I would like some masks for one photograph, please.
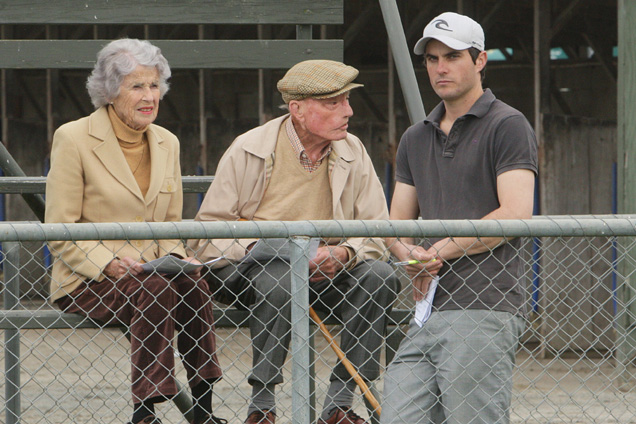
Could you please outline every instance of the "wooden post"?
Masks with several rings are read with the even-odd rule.
[[[477,6],[475,0],[457,0],[457,13],[468,16],[476,20],[478,18],[476,14],[477,10]]]
[[[542,125],[543,113],[550,113],[550,52],[551,30],[550,0],[534,0],[534,15],[533,56],[534,82],[534,127],[540,151],[543,149],[543,130]],[[546,344],[542,342],[539,348],[539,357],[545,357],[546,348]],[[541,322],[540,333],[545,335],[550,329],[546,327],[546,323],[544,319]],[[539,174],[544,167],[544,155],[539,154]],[[542,309],[546,308],[546,298],[540,296],[539,301]],[[545,194],[546,190],[540,189],[541,196]]]
[[[259,92],[259,124],[262,125],[273,118],[272,103],[272,71],[268,69],[261,69],[258,70]],[[259,40],[267,40],[272,38],[272,32],[271,25],[267,25],[259,24],[257,28]]]
[[[618,132],[618,213],[636,213],[636,122],[634,118],[636,110],[636,34],[633,30],[636,24],[636,2],[621,0],[619,4],[618,17],[618,67],[618,108],[617,112]]]
[[[8,141],[8,112],[7,108],[8,104],[7,99],[7,70],[3,69],[1,71],[1,93],[0,98],[1,118],[2,131],[1,138],[0,142],[1,142],[7,145]],[[0,25],[0,39],[6,39],[6,25]]]
[[[55,69],[46,69],[46,111],[47,145],[47,151],[50,151],[54,132],[57,124],[59,97],[59,70]],[[49,24],[46,27],[46,39],[56,38],[58,32],[56,27],[52,28]]]
[[[633,118],[636,110],[636,34],[633,30],[636,24],[636,2],[628,0],[618,0],[618,69],[617,120],[617,168],[618,174],[617,195],[619,214],[636,214],[636,123]],[[636,248],[632,247],[634,242],[634,238],[621,238],[618,259],[617,296],[617,371],[620,387],[628,389],[631,385],[628,379],[631,374],[625,371],[634,356],[636,343],[636,335],[634,329],[636,322],[636,309],[633,304],[635,282],[633,261],[621,260],[623,253],[625,258],[636,258]]]
[[[395,166],[397,148],[399,143],[399,139],[397,135],[395,97],[395,76],[393,55],[390,44],[387,47],[387,60],[388,64],[387,68],[388,84],[388,121],[387,144],[387,163],[385,167],[385,174],[384,178],[385,184],[385,195],[388,207],[390,208],[394,183],[393,178]]]
[[[206,69],[199,69],[198,73],[199,85],[199,147],[200,151],[199,164],[199,170],[202,175],[207,175],[207,115],[205,98],[206,96],[206,79],[205,77]],[[199,40],[205,39],[205,25],[198,25],[198,36]]]
[[[535,98],[534,105],[534,127],[538,142],[540,147],[542,144],[542,130],[541,126],[542,114],[550,112],[550,55],[551,29],[550,0],[534,0],[534,49],[533,53],[534,75],[534,94]]]

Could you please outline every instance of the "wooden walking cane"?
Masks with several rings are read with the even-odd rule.
[[[313,320],[319,327],[322,333],[340,360],[354,380],[360,388],[363,394],[378,415],[381,415],[381,408],[377,400],[365,382],[359,374],[351,362],[346,358],[344,353],[339,346],[322,321],[311,306],[309,310],[310,315]]]

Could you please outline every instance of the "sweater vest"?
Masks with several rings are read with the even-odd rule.
[[[328,220],[333,218],[332,196],[331,187],[329,182],[328,157],[324,158],[318,169],[314,172],[310,172],[304,169],[294,151],[283,124],[279,132],[275,153],[274,165],[270,179],[263,197],[254,216],[254,220],[260,221],[271,220],[295,221],[300,220]]]

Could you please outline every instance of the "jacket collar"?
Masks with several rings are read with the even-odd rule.
[[[258,157],[264,159],[272,155],[275,150],[279,132],[281,126],[290,115],[286,114],[282,116],[269,121],[263,125],[249,132],[255,131],[257,136],[248,138],[243,146],[245,151]],[[332,142],[332,155],[334,154],[339,158],[347,162],[352,162],[356,157],[345,139]]]
[[[126,161],[111,124],[106,107],[101,107],[89,116],[88,134],[101,141],[93,150],[108,171],[124,186],[139,198],[147,203],[156,197],[161,187],[165,174],[167,166],[168,151],[162,144],[164,140],[152,124],[148,128],[146,133],[148,140],[151,157],[151,172],[149,188],[145,200]]]

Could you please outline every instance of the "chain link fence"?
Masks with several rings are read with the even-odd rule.
[[[636,422],[636,370],[632,361],[636,350],[636,308],[633,276],[636,268],[636,220],[628,216],[537,217],[527,221],[362,221],[108,224],[0,224],[3,282],[0,328],[5,335],[0,356],[3,383],[4,423],[127,423],[132,412],[130,351],[131,344],[124,328],[88,320],[78,315],[64,314],[48,301],[51,257],[45,241],[68,240],[75,247],[83,240],[109,240],[202,239],[284,238],[289,240],[287,256],[290,266],[290,355],[283,367],[283,381],[276,389],[277,422],[314,422],[321,414],[332,371],[340,361],[333,348],[309,317],[309,301],[314,298],[307,284],[311,239],[330,240],[354,237],[414,237],[422,239],[445,237],[519,237],[527,302],[527,324],[517,351],[510,420],[517,423],[621,423]],[[236,424],[245,420],[253,391],[247,379],[252,375],[253,350],[249,325],[256,318],[251,309],[220,303],[218,294],[213,306],[216,324],[216,351],[224,378],[214,385],[214,414]],[[372,360],[379,362],[380,377],[369,384],[376,398],[382,400],[383,372],[404,333],[413,308],[410,282],[402,267],[390,268],[401,284],[390,317],[381,356]],[[180,399],[158,405],[157,414],[164,422],[177,423],[191,420],[187,374],[182,361],[184,353],[175,348],[175,375],[181,386]],[[348,336],[339,304],[333,313],[318,307],[321,319],[339,344],[342,333]],[[377,416],[357,388],[353,409],[363,417],[377,423]],[[377,274],[370,277],[387,281],[387,275]],[[267,273],[268,259],[258,265]],[[371,302],[378,302],[378,297],[370,296]],[[374,331],[369,321],[367,331]]]

